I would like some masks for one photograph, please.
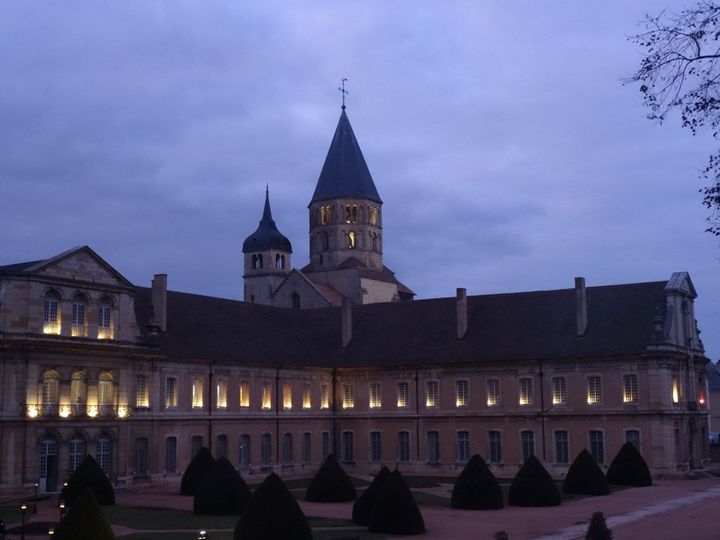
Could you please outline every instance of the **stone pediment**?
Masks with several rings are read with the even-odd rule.
[[[51,258],[37,263],[25,269],[23,273],[30,273],[38,275],[44,275],[49,277],[89,282],[126,288],[133,285],[88,246],[82,246],[70,250]]]

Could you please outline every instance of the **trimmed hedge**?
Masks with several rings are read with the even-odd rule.
[[[90,487],[85,487],[76,497],[73,505],[56,528],[54,536],[57,540],[114,540],[114,535]]]
[[[312,540],[312,531],[306,518],[297,502],[280,478],[275,473],[271,473],[255,491],[245,511],[240,518],[234,532],[234,540]]]
[[[459,509],[503,509],[504,503],[502,491],[497,480],[480,455],[475,454],[470,460],[456,480],[454,486],[451,499],[451,507]]]
[[[197,487],[194,497],[193,506],[194,512],[198,514],[217,515],[239,515],[244,511],[251,497],[251,492],[244,480],[230,462],[222,456],[216,462]]]
[[[383,466],[381,470],[377,473],[375,477],[365,490],[355,502],[353,506],[352,517],[352,521],[361,525],[368,526],[370,515],[374,503],[381,490],[391,473],[387,467]]]
[[[357,496],[356,491],[349,476],[338,462],[333,454],[329,454],[320,468],[316,473],[307,489],[305,499],[312,502],[343,502],[355,500]]]
[[[68,509],[73,505],[75,500],[86,488],[91,488],[96,502],[101,505],[115,505],[115,499],[114,489],[110,481],[92,456],[86,455],[78,467],[73,473],[68,481],[68,485],[63,487],[60,497],[65,503]]]
[[[633,486],[640,487],[652,485],[652,478],[647,464],[640,453],[632,443],[626,442],[615,457],[612,462],[608,470],[607,477],[609,484]]]
[[[181,495],[194,495],[197,488],[205,476],[215,464],[215,460],[207,448],[202,447],[188,465],[183,475],[181,482]]]
[[[568,471],[563,483],[563,492],[572,494],[589,495],[596,496],[609,494],[609,485],[606,477],[594,458],[587,449],[583,449],[574,460]]]
[[[605,518],[602,512],[595,512],[592,516],[590,522],[585,538],[587,540],[612,540],[612,532],[607,526]]]
[[[514,506],[529,507],[556,506],[561,504],[560,493],[554,481],[540,462],[535,456],[531,456],[517,473],[510,487],[508,499],[508,504]]]
[[[425,532],[424,520],[410,490],[397,468],[390,475],[382,487],[373,505],[369,518],[369,531],[391,534],[419,534]]]

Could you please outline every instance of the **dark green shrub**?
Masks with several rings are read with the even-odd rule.
[[[349,476],[338,462],[333,454],[329,454],[320,468],[316,473],[307,489],[305,499],[314,502],[343,502],[353,500],[357,497],[356,491]]]
[[[383,486],[391,474],[389,469],[383,465],[381,470],[377,473],[375,477],[365,490],[355,502],[353,506],[352,517],[352,521],[361,525],[367,526],[369,522],[369,518],[373,505]]]
[[[503,495],[499,483],[482,458],[476,454],[469,461],[455,482],[451,499],[451,507],[461,509],[501,509],[504,505]]]
[[[221,515],[239,515],[244,511],[251,497],[251,492],[244,480],[229,461],[222,456],[216,462],[197,487],[195,492],[193,504],[194,512],[198,514]]]
[[[652,485],[652,478],[646,462],[633,444],[629,442],[626,442],[615,457],[612,462],[608,470],[607,477],[610,484],[618,485],[637,486],[639,487]]]
[[[234,540],[312,540],[312,534],[309,524],[298,504],[281,479],[272,472],[255,491],[248,505],[239,520],[234,533]]]
[[[56,528],[54,537],[58,540],[111,540],[115,538],[109,525],[90,487],[86,487],[75,497],[73,505]]]
[[[606,521],[602,512],[595,512],[592,516],[590,522],[585,538],[587,540],[612,540],[612,534],[610,530],[607,526]]]
[[[578,455],[570,467],[563,483],[563,492],[568,493],[586,495],[609,495],[609,485],[606,477],[593,456],[584,448]]]
[[[114,490],[108,478],[92,456],[86,455],[81,463],[71,476],[67,485],[63,487],[60,497],[65,503],[67,508],[71,507],[78,496],[87,487],[92,490],[96,502],[102,505],[115,505],[115,499]]]
[[[181,495],[194,495],[197,487],[215,463],[215,460],[207,448],[202,447],[188,465],[181,480]]]
[[[560,493],[555,483],[549,474],[540,462],[535,456],[531,456],[518,472],[513,480],[509,491],[508,504],[514,506],[530,507],[535,506],[556,506],[561,504]]]
[[[425,532],[424,520],[410,490],[399,471],[395,470],[390,475],[382,487],[371,510],[368,523],[370,531],[391,534],[419,534]]]

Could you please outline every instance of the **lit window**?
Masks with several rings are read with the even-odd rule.
[[[271,386],[269,382],[264,382],[262,385],[262,410],[270,410],[272,407],[272,401]]]
[[[320,409],[329,409],[329,390],[327,384],[320,384]]]
[[[370,397],[369,404],[370,408],[381,408],[381,387],[380,383],[370,383]]]
[[[283,409],[288,410],[292,410],[292,385],[287,382],[283,384]]]
[[[602,396],[602,389],[601,380],[600,376],[589,376],[587,379],[587,403],[593,405],[601,402]]]
[[[312,407],[311,396],[311,388],[310,384],[303,384],[302,403],[302,409],[309,409]]]
[[[502,443],[501,432],[496,430],[489,431],[489,459],[491,463],[502,463]]]
[[[400,431],[398,434],[398,460],[401,462],[410,462],[410,433],[407,431]]]
[[[201,378],[195,377],[192,381],[192,408],[203,408],[203,382]]]
[[[149,394],[148,392],[146,375],[142,374],[138,374],[136,378],[136,398],[135,403],[136,407],[145,408],[149,406]]]
[[[227,380],[223,379],[218,379],[216,389],[216,408],[227,408]]]
[[[457,461],[461,462],[465,462],[469,460],[470,456],[470,436],[469,431],[457,431],[457,440],[456,457]]]
[[[468,380],[457,380],[456,383],[456,407],[465,407],[469,405],[469,401]]]
[[[679,404],[680,400],[680,392],[679,381],[677,377],[673,377],[672,382],[672,400],[675,405]]]
[[[533,382],[531,378],[527,377],[519,378],[520,393],[519,391],[519,404],[524,406],[527,405],[532,405],[534,401],[533,390]]]
[[[426,407],[436,407],[438,404],[438,381],[426,381]]]
[[[590,451],[593,456],[599,465],[604,463],[604,439],[603,432],[598,430],[590,431]]]
[[[98,382],[98,411],[101,416],[106,416],[111,414],[112,412],[114,401],[114,377],[108,372],[104,372],[100,374]]]
[[[84,297],[80,295],[76,295],[73,299],[72,306],[72,318],[71,335],[74,337],[87,337],[87,332],[86,319],[85,315],[86,309],[86,303]]]
[[[487,382],[487,406],[495,406],[499,405],[501,400],[500,391],[500,381],[497,379],[489,379]]]
[[[623,403],[633,403],[638,402],[638,379],[636,374],[627,374],[623,376],[623,385],[624,389],[623,394]]]
[[[87,392],[86,377],[84,371],[75,371],[72,375],[70,394],[71,409],[73,415],[80,415],[85,412],[86,396]]]
[[[59,374],[54,370],[48,370],[44,372],[41,391],[42,409],[42,414],[46,416],[58,414],[59,396]]]
[[[404,408],[409,406],[409,386],[408,382],[399,382],[397,386],[397,408]]]
[[[59,335],[61,331],[61,322],[59,308],[59,295],[53,291],[46,292],[44,299],[44,316],[43,333],[50,334]]]
[[[344,209],[345,211],[345,223],[357,223],[357,209],[358,211],[357,205],[345,205]]]
[[[377,462],[382,461],[382,454],[381,431],[370,431],[370,461]]]
[[[168,377],[166,380],[165,404],[166,408],[172,408],[177,407],[177,379],[173,377]]]
[[[369,206],[368,211],[368,220],[370,225],[378,225],[378,211],[377,207],[371,206]]]
[[[250,385],[248,381],[240,381],[239,399],[239,403],[240,407],[250,407]]]
[[[428,431],[426,435],[426,443],[427,459],[428,463],[435,464],[440,463],[440,450],[439,431]]]
[[[355,249],[356,247],[356,233],[353,231],[349,231],[346,235],[346,247],[350,249]]]
[[[354,389],[353,385],[349,384],[343,384],[342,389],[343,387],[343,404],[342,402],[343,409],[352,408],[354,407]]]
[[[552,377],[552,383],[553,387],[552,402],[555,405],[561,405],[567,403],[567,392],[566,381],[565,377]]]
[[[330,223],[331,219],[331,206],[321,206],[320,209],[320,220],[322,225],[326,225]]]
[[[554,431],[555,445],[555,451],[556,463],[561,464],[567,464],[569,461],[569,453],[568,432],[564,430]]]
[[[98,315],[98,339],[114,339],[114,334],[112,320],[112,300],[108,297],[103,297],[100,301]]]
[[[530,431],[521,431],[521,440],[522,456],[523,462],[527,461],[530,457],[534,455],[535,451],[534,442],[534,432]]]

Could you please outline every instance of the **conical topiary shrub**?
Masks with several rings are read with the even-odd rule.
[[[232,465],[226,458],[221,457],[216,462],[197,487],[195,491],[193,506],[194,512],[198,514],[219,515],[239,515],[244,511],[251,497],[251,492],[244,480]]]
[[[234,533],[234,540],[312,540],[312,531],[306,518],[295,499],[277,474],[271,473],[255,491],[248,505],[239,520]]]
[[[352,517],[352,521],[361,525],[367,526],[369,522],[369,517],[374,503],[381,490],[391,473],[387,467],[383,466],[381,470],[377,473],[375,477],[362,494],[358,497],[353,506]]]
[[[181,495],[194,495],[197,487],[215,463],[215,460],[207,448],[202,447],[188,465],[181,480]]]
[[[595,512],[592,516],[590,522],[585,538],[587,540],[612,540],[612,534],[610,530],[607,526],[605,518],[602,512]]]
[[[561,501],[560,493],[554,481],[540,462],[535,456],[531,456],[518,472],[513,480],[509,491],[508,504],[514,506],[530,507],[535,506],[555,506],[560,505]]]
[[[503,495],[499,483],[487,466],[482,457],[476,454],[469,461],[455,482],[451,499],[451,507],[461,509],[501,509],[504,505]]]
[[[586,495],[609,495],[609,487],[607,479],[593,456],[584,448],[578,455],[570,467],[563,483],[563,492],[568,493]]]
[[[113,540],[115,537],[90,487],[86,487],[76,496],[72,506],[55,530],[54,538],[58,540]]]
[[[63,500],[67,508],[71,507],[78,496],[85,488],[90,488],[97,503],[101,505],[115,505],[115,499],[114,490],[108,478],[92,456],[86,455],[78,467],[73,473],[68,481],[67,486],[64,486],[60,496]]]
[[[320,468],[316,473],[306,491],[306,500],[313,502],[343,502],[353,500],[357,497],[356,491],[349,476],[338,462],[333,454],[329,454]]]
[[[607,479],[610,484],[642,487],[652,485],[652,478],[646,462],[633,444],[629,442],[626,442],[615,457],[612,462],[608,470]]]
[[[399,471],[395,470],[390,475],[382,487],[377,497],[370,513],[368,525],[370,531],[391,534],[419,534],[425,532],[424,520],[410,490]]]

